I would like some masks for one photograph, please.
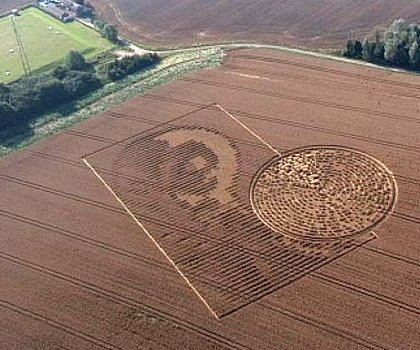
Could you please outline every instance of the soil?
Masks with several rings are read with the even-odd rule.
[[[239,50],[230,53],[223,67],[198,72],[151,91],[84,123],[0,161],[0,260],[0,348],[21,350],[28,349],[259,349],[420,349],[418,322],[420,314],[420,239],[418,234],[420,222],[419,77],[267,50]],[[358,150],[377,159],[393,173],[398,187],[396,208],[375,230],[376,238],[297,280],[218,320],[209,311],[171,264],[81,159],[134,135],[168,127],[165,123],[189,114],[189,118],[216,102],[280,152],[312,145],[331,145]],[[241,163],[245,173],[254,174],[267,147],[260,142],[246,139],[240,145],[252,153],[248,160]],[[228,124],[209,118],[215,129],[231,135]],[[208,156],[190,164],[202,169]]]
[[[5,0],[0,2],[0,15],[4,13],[10,12],[13,9],[15,9],[20,7],[24,5],[26,5],[30,3],[30,1],[26,0]]]
[[[351,32],[356,36],[374,35],[377,30],[389,25],[395,19],[404,18],[408,21],[416,21],[420,14],[420,3],[415,0],[375,0],[368,3],[364,0],[347,1],[337,0],[287,0],[283,1],[273,0],[232,0],[228,1],[184,0],[171,1],[159,0],[92,0],[93,4],[107,20],[118,25],[121,32],[132,39],[155,46],[170,46],[199,44],[224,40],[255,41],[320,48],[343,47]]]

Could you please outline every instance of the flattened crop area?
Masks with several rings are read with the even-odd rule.
[[[0,162],[0,261],[0,348],[15,349],[270,349],[419,349],[418,321],[420,317],[420,181],[420,102],[420,83],[416,77],[271,51],[240,50],[231,52],[223,66],[184,77],[141,96]]]

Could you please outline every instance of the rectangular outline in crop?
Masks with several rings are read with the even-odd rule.
[[[174,122],[203,110],[208,109],[220,111],[226,116],[234,121],[238,125],[264,145],[275,155],[281,155],[278,151],[245,125],[239,120],[220,105],[214,103],[197,109],[177,118],[171,120],[166,123],[162,123],[145,131],[112,144],[83,157],[83,161],[99,179],[104,185],[114,196],[127,212],[142,229],[183,278],[191,289],[196,293],[199,298],[216,318],[220,318],[253,302],[295,280],[327,263],[376,237],[377,236],[373,233],[361,240],[352,243],[351,245],[334,252],[332,259],[327,260],[323,263],[318,263],[310,269],[306,271],[298,271],[291,274],[294,275],[285,282],[288,282],[275,288],[268,289],[256,298],[248,302],[245,302],[225,312],[217,312],[200,292],[194,284],[194,281],[190,281],[183,271],[171,257],[171,250],[167,253],[155,237],[149,231],[145,226],[127,206],[124,202],[99,173],[94,167],[86,158],[117,145],[131,140],[148,133],[167,124],[169,125]]]

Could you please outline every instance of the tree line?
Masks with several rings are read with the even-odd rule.
[[[157,54],[147,54],[143,56],[136,55],[113,61],[105,66],[98,72],[78,51],[71,51],[68,55],[64,64],[57,67],[47,73],[42,73],[27,77],[9,85],[0,83],[0,131],[19,126],[26,126],[38,116],[51,110],[65,103],[72,102],[78,98],[96,90],[108,82],[117,80],[155,64],[161,60]]]
[[[114,81],[121,79],[128,75],[132,74],[154,65],[160,61],[160,57],[155,53],[150,53],[142,56],[136,55],[123,57],[122,59],[114,61],[107,66],[106,69],[107,76],[109,80]]]
[[[110,41],[114,43],[118,43],[118,32],[117,28],[113,25],[109,24],[103,20],[101,19],[95,19],[93,23],[95,28],[106,38]]]
[[[348,40],[346,47],[343,51],[343,56],[356,59],[362,59],[366,61],[379,64],[399,67],[405,69],[420,71],[420,26],[417,24],[408,24],[404,19],[400,19],[393,22],[390,27],[386,29],[383,33],[377,32],[374,39],[365,38],[362,42],[358,40]]]

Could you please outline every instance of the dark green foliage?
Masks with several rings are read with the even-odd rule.
[[[116,43],[118,42],[118,32],[115,26],[107,24],[106,24],[103,29],[103,35],[110,41]]]
[[[368,39],[367,38],[363,41],[362,45],[362,49],[363,59],[367,61],[368,62],[373,62],[373,52],[375,47],[375,43],[370,43]]]
[[[99,78],[95,75],[90,73],[77,71],[70,71],[62,81],[63,88],[65,93],[71,99],[85,95],[89,92],[97,89],[101,86],[101,82]]]
[[[98,19],[93,22],[93,23],[95,27],[96,28],[100,31],[102,31],[104,28],[106,24],[106,22],[100,19]]]
[[[382,42],[376,42],[373,51],[373,57],[372,55],[373,62],[382,62],[384,59],[384,51],[385,53],[384,43]]]
[[[66,58],[66,64],[70,70],[77,70],[81,71],[87,69],[88,65],[83,55],[77,51],[70,51]]]
[[[416,40],[411,46],[409,52],[409,59],[411,68],[415,70],[420,70],[420,46],[418,42]]]
[[[111,81],[115,81],[121,79],[130,74],[132,74],[160,62],[160,58],[157,54],[154,53],[141,56],[137,55],[126,57],[119,60],[116,60],[107,66],[106,69],[107,76]]]
[[[354,58],[354,42],[352,40],[348,40],[346,46],[346,48],[343,52],[343,56],[350,58]]]
[[[9,92],[10,90],[9,86],[5,84],[1,83],[0,84],[0,97],[3,94],[5,94]]]
[[[363,56],[363,50],[362,43],[358,40],[356,40],[354,46],[354,57],[357,59],[361,59]]]
[[[351,58],[362,58],[366,61],[395,66],[407,69],[420,70],[420,27],[414,23],[409,25],[401,19],[393,22],[391,26],[383,33],[383,40],[379,32],[376,33],[375,42],[370,42],[366,37],[362,44],[358,41],[349,40],[343,53],[344,56]]]
[[[348,40],[347,44],[346,49],[343,53],[344,56],[347,57],[352,58],[359,59],[363,57],[363,51],[362,44],[360,41],[356,40],[357,41],[349,40]]]
[[[24,78],[10,85],[0,84],[0,131],[17,127],[26,129],[38,116],[55,108],[64,103],[70,102],[101,87],[102,82],[92,68],[78,52],[71,52],[66,60],[67,65],[58,66],[49,73],[40,74]],[[143,56],[132,56],[117,60],[105,67],[105,72],[109,80],[117,80],[160,62],[160,57],[156,54],[147,54]]]
[[[403,68],[408,68],[409,64],[409,58],[408,49],[403,43],[397,45],[396,61],[396,65]]]
[[[13,108],[12,107],[9,103],[2,101],[0,101],[0,116],[4,116],[9,114],[13,112]]]
[[[71,70],[66,66],[60,66],[55,69],[49,74],[41,74],[30,77],[24,78],[19,81],[8,86],[0,84],[0,130],[26,126],[39,115],[48,111],[60,105],[65,102],[70,102],[77,98],[97,89],[101,86],[101,82],[95,74],[83,71]]]
[[[102,35],[110,41],[114,43],[118,43],[118,32],[115,26],[113,25],[108,24],[108,23],[101,19],[96,19],[93,23],[96,29],[100,31]]]
[[[69,70],[68,66],[62,65],[57,67],[52,70],[51,75],[55,77],[60,80],[62,80],[66,77],[70,70]]]

